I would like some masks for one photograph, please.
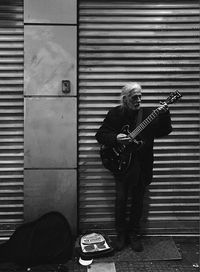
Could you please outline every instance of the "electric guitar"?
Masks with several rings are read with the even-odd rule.
[[[131,132],[129,130],[129,125],[124,125],[120,133],[126,134],[131,140],[130,139],[130,144],[127,145],[118,143],[118,145],[114,147],[110,147],[105,145],[101,145],[100,148],[100,156],[104,167],[111,171],[114,174],[125,174],[128,169],[130,165],[130,163],[135,152],[141,147],[142,143],[142,141],[138,141],[136,138],[148,125],[152,123],[153,120],[157,118],[161,111],[166,111],[167,107],[167,105],[175,103],[178,99],[179,100],[182,96],[177,90],[172,93],[169,96],[164,102],[161,102],[161,105],[157,108],[145,119]]]

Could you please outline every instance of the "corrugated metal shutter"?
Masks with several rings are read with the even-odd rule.
[[[154,178],[145,200],[147,210],[145,224],[148,234],[194,235],[198,233],[199,207],[199,91],[199,1],[193,1],[106,1],[93,1],[81,0],[79,8],[79,129],[79,225],[81,230],[93,227],[106,229],[110,234],[114,234],[114,210],[115,190],[113,176],[102,166],[99,156],[99,147],[94,136],[108,110],[119,103],[119,96],[122,86],[128,81],[139,81],[143,87],[143,105],[157,107],[160,100],[165,99],[173,90],[178,89],[183,95],[182,100],[176,104],[170,105],[173,124],[173,133],[169,136],[155,141],[155,151]]]
[[[7,239],[14,230],[18,224],[22,223],[23,217],[23,118],[23,38],[23,0],[18,0],[14,1],[8,0],[2,0],[0,3],[0,239],[2,240]]]

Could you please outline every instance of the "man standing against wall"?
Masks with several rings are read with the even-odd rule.
[[[114,174],[116,185],[116,194],[115,217],[116,228],[117,234],[116,249],[121,250],[126,246],[127,237],[130,241],[131,246],[134,251],[143,251],[143,246],[141,242],[140,227],[140,221],[143,210],[143,202],[146,186],[150,184],[152,180],[153,160],[153,148],[154,138],[165,136],[169,134],[172,130],[170,114],[166,103],[159,107],[159,116],[141,132],[138,139],[141,144],[132,157],[127,171],[122,174]],[[121,105],[112,108],[107,114],[101,126],[96,133],[96,139],[101,145],[105,145],[111,147],[120,146],[118,145],[132,147],[130,135],[122,132],[123,125],[128,125],[131,132],[139,125],[139,123],[151,114],[153,109],[145,107],[141,107],[142,87],[136,82],[127,83],[122,89],[121,96]],[[130,209],[129,218],[127,218],[127,201],[129,192],[131,195],[131,207]]]

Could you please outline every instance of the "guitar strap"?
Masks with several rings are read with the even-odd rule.
[[[136,128],[142,121],[143,109],[141,108],[140,107],[138,114],[136,124]]]

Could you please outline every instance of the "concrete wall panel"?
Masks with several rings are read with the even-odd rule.
[[[63,97],[49,98],[40,97],[38,98],[26,98],[25,101],[25,152],[25,168],[76,168],[77,164],[77,145],[76,116],[76,98],[61,98]]]
[[[48,211],[55,210],[62,212],[69,220],[72,226],[73,231],[76,231],[77,213],[77,107],[77,6],[77,0],[24,0],[24,92],[25,110],[24,139],[24,165],[25,169],[24,188],[24,216],[26,221],[34,220]],[[68,93],[62,93],[62,80],[69,80],[72,90]]]
[[[53,24],[55,23],[76,24],[77,18],[77,1],[75,0],[25,0],[24,3],[24,12],[25,14],[24,19],[25,23],[44,23]]]
[[[76,174],[75,170],[52,170],[25,170],[24,176],[25,180],[24,187],[24,200],[26,204],[24,208],[24,217],[26,222],[37,219],[37,218],[46,213],[52,211],[58,211],[62,213],[68,220],[72,228],[74,233],[76,232],[77,208],[77,201]]]
[[[77,71],[76,58],[77,58],[76,37],[76,26],[25,26],[24,34],[25,52],[25,57],[24,64],[25,68],[24,77],[24,92],[26,96],[34,95],[51,96],[75,96],[77,91],[76,89],[77,81],[76,75]],[[70,80],[71,90],[68,94],[62,92],[62,80]]]

